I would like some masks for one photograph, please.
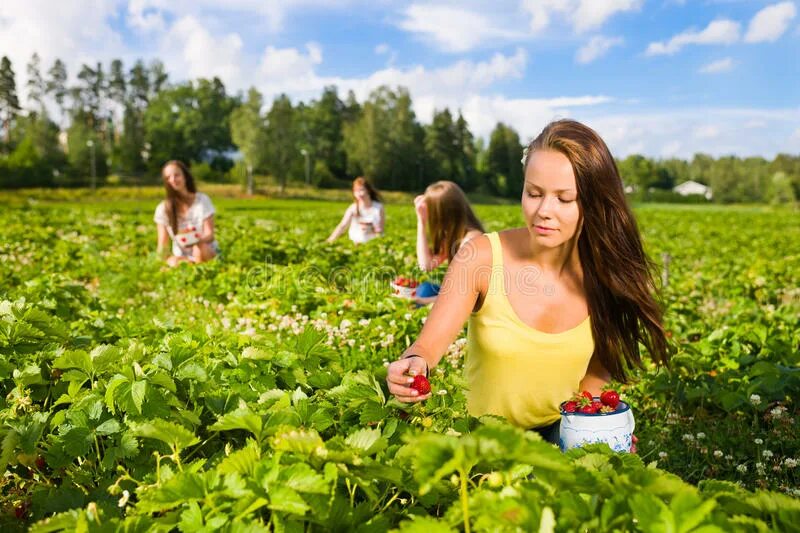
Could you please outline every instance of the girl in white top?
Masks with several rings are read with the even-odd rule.
[[[328,238],[326,242],[333,242],[344,233],[345,229],[349,227],[348,235],[353,242],[357,244],[364,243],[383,234],[385,218],[384,209],[380,199],[380,195],[374,187],[363,177],[357,177],[353,183],[353,191],[354,203],[349,206],[340,222]]]
[[[168,255],[167,245],[172,239],[171,254],[166,260],[169,265],[174,266],[181,262],[191,262],[200,263],[214,258],[220,251],[214,235],[214,220],[215,208],[207,195],[197,192],[194,179],[186,165],[180,161],[174,160],[166,163],[162,169],[162,175],[166,191],[166,199],[159,204],[155,211],[154,221],[157,225],[158,243],[157,248],[159,256],[164,257]],[[181,241],[189,242],[197,240],[192,244],[181,244]],[[181,235],[191,235],[190,241]]]

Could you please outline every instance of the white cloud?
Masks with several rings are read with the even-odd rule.
[[[390,51],[390,47],[386,43],[382,43],[378,45],[374,48],[374,50],[375,54],[380,55],[386,54]]]
[[[612,47],[620,45],[625,41],[622,37],[615,37],[595,36],[586,44],[578,50],[575,56],[575,60],[579,63],[584,64],[591,62],[606,54]]]
[[[616,157],[624,157],[636,153],[652,156],[664,155],[674,149],[676,140],[686,139],[671,156],[689,159],[697,152],[707,153],[715,157],[734,154],[743,157],[759,155],[769,159],[782,152],[795,153],[800,133],[796,126],[800,121],[800,108],[776,109],[745,108],[739,109],[709,108],[675,110],[667,109],[656,112],[599,114],[594,108],[586,108],[573,117],[586,123],[595,129],[605,140]],[[741,125],[755,119],[766,122],[768,134],[743,135]],[[793,141],[791,137],[794,130],[799,136]]]
[[[660,153],[661,157],[668,158],[675,157],[680,151],[682,147],[682,143],[676,140],[676,141],[669,142],[663,146]]]
[[[682,48],[687,45],[693,44],[700,45],[731,44],[739,41],[740,28],[740,24],[734,21],[725,19],[712,21],[703,31],[688,30],[671,38],[668,42],[654,42],[649,44],[645,54],[649,56],[666,54],[671,55],[676,53]]]
[[[786,1],[763,8],[757,13],[750,22],[744,41],[748,43],[773,42],[783,35],[788,28],[791,20],[796,16],[796,8],[793,2]]]
[[[581,32],[598,28],[604,24],[609,18],[619,12],[634,11],[640,9],[642,2],[641,0],[581,0],[572,18],[573,24],[576,31]]]
[[[287,16],[294,10],[305,8],[346,8],[356,0],[226,0],[224,4],[216,0],[130,0],[129,11],[129,19],[134,27],[147,29],[160,18],[164,20],[165,15],[169,14],[176,17],[181,17],[189,14],[206,21],[219,19],[221,14],[242,16],[248,23],[256,21],[261,29],[274,33],[285,29]],[[150,19],[141,26],[140,21]]]
[[[150,5],[151,0],[130,0],[128,6],[128,15],[127,19],[130,26],[145,33],[154,32],[152,33],[163,31],[166,27],[166,23],[162,12]]]
[[[538,33],[547,28],[556,16],[566,19],[572,26],[574,30],[579,33],[599,28],[617,13],[640,10],[643,0],[523,0],[522,7],[530,17],[530,28],[534,33]]]
[[[712,139],[718,137],[720,134],[720,130],[718,126],[712,125],[701,125],[696,127],[695,127],[692,133],[694,138],[699,139]]]
[[[732,70],[734,66],[734,62],[732,58],[728,57],[722,59],[714,61],[700,68],[698,72],[705,74],[716,74],[721,73],[728,72]]]
[[[458,6],[425,4],[416,3],[408,6],[402,13],[402,19],[397,24],[401,29],[420,36],[446,52],[463,52],[471,50],[488,41],[495,41],[517,40],[525,38],[524,34],[504,28],[501,24],[497,24],[488,13],[482,13]]]
[[[204,77],[209,78],[216,76],[228,83],[241,84],[243,80],[241,67],[243,42],[238,34],[232,33],[223,36],[213,35],[193,16],[185,16],[175,22],[163,38],[161,44],[161,55],[172,77],[179,79]]]
[[[530,23],[530,29],[535,33],[542,31],[550,25],[552,18],[554,14],[564,15],[569,13],[574,3],[574,0],[523,0],[522,8],[528,13],[531,18]]]

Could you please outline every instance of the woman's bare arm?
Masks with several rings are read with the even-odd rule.
[[[157,224],[157,253],[161,258],[169,253],[169,249],[170,237],[166,226],[162,224]]]
[[[461,248],[452,261],[445,276],[441,290],[422,330],[417,340],[404,351],[403,358],[414,354],[420,357],[401,359],[389,365],[387,377],[390,392],[400,400],[406,402],[423,400],[429,396],[418,396],[414,390],[408,387],[409,378],[406,373],[423,373],[426,369],[436,366],[451,344],[456,338],[476,304],[481,293],[488,285],[488,274],[491,270],[491,247],[487,237],[482,237],[474,240]]]
[[[591,359],[585,376],[580,384],[580,391],[587,390],[593,394],[593,396],[599,396],[602,388],[604,386],[610,381],[611,377],[607,369],[606,370],[594,354]]]
[[[342,219],[326,241],[330,243],[334,241],[343,234],[346,229],[349,225],[353,215],[352,210],[349,206]]]

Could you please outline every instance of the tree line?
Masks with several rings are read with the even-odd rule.
[[[454,181],[465,190],[506,197],[518,196],[522,183],[522,141],[517,131],[499,122],[486,140],[474,136],[462,114],[445,109],[435,111],[430,125],[417,121],[409,92],[404,88],[378,87],[361,103],[351,91],[342,97],[335,86],[326,87],[318,99],[294,103],[284,94],[267,103],[254,87],[245,94],[229,94],[220,78],[172,83],[161,61],[137,61],[128,70],[119,58],[107,64],[82,65],[72,86],[64,62],[57,58],[46,71],[35,53],[26,66],[27,103],[19,102],[15,71],[5,55],[0,62],[0,188],[103,185],[117,179],[137,178],[139,183],[159,183],[158,172],[165,160],[180,159],[190,163],[194,174],[201,180],[242,181],[254,174],[270,174],[283,187],[292,182],[306,182],[323,187],[347,186],[354,176],[365,175],[381,189],[419,191],[432,182],[444,179]],[[617,161],[624,181],[639,199],[675,200],[672,187],[689,179],[711,186],[716,202],[794,202],[800,195],[800,155],[780,154],[770,161],[763,158],[713,157],[698,152],[690,161],[678,159],[654,159],[635,154]]]

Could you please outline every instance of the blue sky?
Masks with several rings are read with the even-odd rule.
[[[128,66],[137,58],[162,58],[174,81],[219,75],[232,93],[255,85],[269,100],[283,91],[297,101],[316,98],[326,84],[337,84],[342,95],[351,88],[362,101],[379,84],[408,86],[420,121],[429,122],[434,109],[462,110],[475,134],[486,137],[498,120],[512,125],[526,141],[553,118],[574,117],[598,129],[618,157],[640,152],[653,157],[690,157],[695,153],[775,156],[778,152],[800,153],[800,8],[798,0],[499,0],[495,1],[285,0],[197,0],[5,0],[0,3],[0,54],[12,57],[19,85],[24,85],[26,62],[36,50],[48,67],[57,56],[66,61],[73,76],[82,63],[122,58]]]

